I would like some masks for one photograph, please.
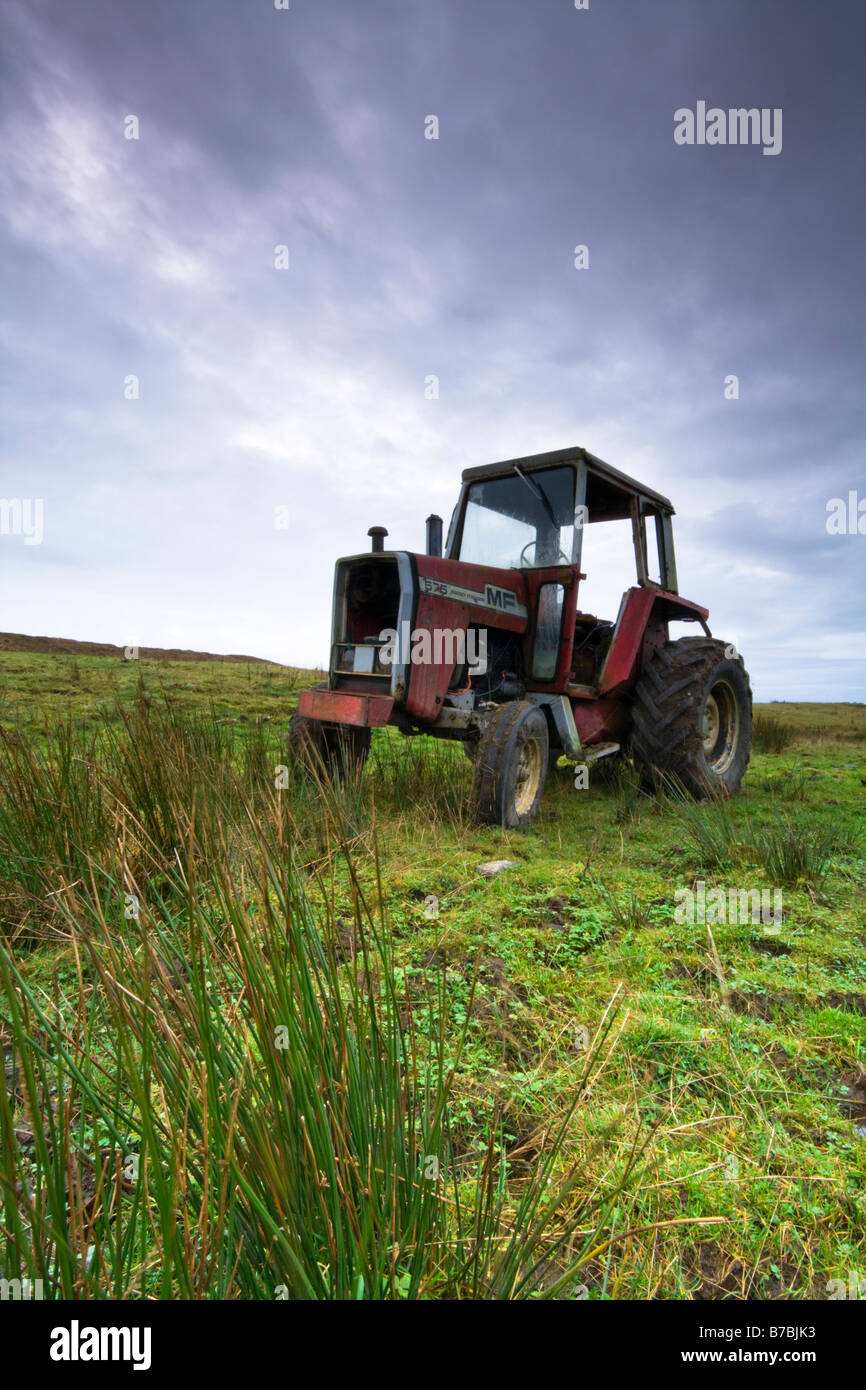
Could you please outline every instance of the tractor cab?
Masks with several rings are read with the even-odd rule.
[[[675,511],[669,500],[587,452],[566,450],[465,470],[462,490],[449,530],[445,555],[458,561],[527,571],[526,581],[536,600],[530,667],[537,681],[553,680],[561,673],[573,687],[597,687],[627,595],[620,590],[616,600],[620,608],[604,616],[583,610],[581,587],[588,577],[582,569],[585,538],[615,522],[629,524],[633,565],[630,574],[616,578],[676,595],[677,586],[671,518]],[[561,671],[562,646],[569,648],[569,671]],[[552,573],[568,567],[568,576]]]

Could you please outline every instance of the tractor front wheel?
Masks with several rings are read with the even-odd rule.
[[[629,746],[645,786],[653,789],[666,782],[679,783],[698,798],[717,794],[730,795],[738,791],[749,760],[751,748],[752,702],[749,680],[741,657],[723,642],[704,637],[673,640],[651,651],[635,688]]]
[[[536,818],[548,768],[549,744],[547,721],[542,711],[529,701],[515,701],[503,705],[489,716],[477,745],[472,795],[474,814],[480,822],[507,828],[523,828]]]

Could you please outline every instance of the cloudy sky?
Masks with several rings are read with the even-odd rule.
[[[713,631],[739,642],[760,699],[866,699],[866,534],[827,534],[827,501],[866,493],[863,291],[866,8],[853,0],[732,0],[724,6],[660,0],[468,0],[291,0],[287,10],[260,0],[3,0],[0,184],[3,498],[44,499],[43,542],[0,534],[3,631],[252,654],[305,665],[327,661],[333,560],[366,549],[369,525],[387,525],[392,546],[421,550],[429,511],[449,517],[463,467],[579,443],[673,499],[681,592],[710,607]],[[677,145],[674,112],[698,105],[782,109],[782,147]],[[588,247],[589,266],[575,269],[575,245]],[[738,377],[739,399],[725,398],[729,376]]]

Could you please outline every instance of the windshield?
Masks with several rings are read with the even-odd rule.
[[[468,491],[461,536],[459,560],[504,568],[537,567],[572,563],[575,508],[575,475],[573,467],[561,466],[472,482]]]

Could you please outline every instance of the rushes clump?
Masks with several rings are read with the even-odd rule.
[[[637,931],[651,925],[650,907],[640,899],[633,889],[627,889],[620,897],[601,880],[595,879],[594,884],[600,899],[607,909],[616,928],[619,932]]]
[[[601,1185],[589,1155],[566,1165],[563,1142],[599,1057],[609,1051],[613,1009],[589,1051],[575,1060],[570,1104],[550,1128],[529,1178],[513,1176],[496,1116],[474,1168],[455,1162],[450,1102],[469,1023],[450,1019],[444,977],[429,982],[422,1011],[395,969],[375,856],[359,872],[354,797],[295,767],[281,791],[269,771],[281,754],[257,732],[246,745],[224,722],[143,700],[98,741],[85,745],[72,729],[47,731],[44,744],[23,749],[6,740],[0,767],[0,853],[27,866],[13,885],[0,959],[7,1085],[0,1090],[0,1169],[6,1266],[43,1283],[48,1298],[516,1299],[558,1296],[600,1240],[612,1208],[640,1174],[636,1151]],[[67,954],[47,992],[26,969],[35,913],[47,901],[43,929]],[[333,902],[338,859],[352,891],[354,952],[347,956]],[[325,860],[314,851],[319,835],[332,847]]]
[[[816,887],[825,879],[835,859],[855,852],[863,837],[845,824],[825,826],[800,816],[789,818],[777,813],[769,823],[759,824],[748,818],[740,820],[729,801],[722,798],[711,798],[698,803],[676,794],[672,800],[674,812],[688,834],[704,868],[726,869],[736,862],[745,861],[759,865],[772,883],[795,883],[801,880]]]
[[[675,815],[687,833],[704,868],[727,868],[736,856],[738,846],[742,845],[747,834],[736,820],[731,801],[718,795],[701,801],[693,800],[684,789],[673,786],[668,789],[668,798]]]
[[[440,820],[461,829],[466,820],[471,770],[469,762],[459,744],[424,737],[406,738],[382,736],[373,746],[367,775],[376,803],[397,812],[411,808],[412,819]]]
[[[767,826],[750,828],[750,842],[769,880],[776,883],[794,883],[801,879],[817,887],[827,876],[836,857],[853,852],[860,839],[849,827],[842,825],[826,827],[809,822],[778,817],[775,822]]]
[[[755,752],[762,753],[783,753],[795,741],[796,733],[794,727],[771,715],[759,714],[754,718],[752,732],[752,745]]]

